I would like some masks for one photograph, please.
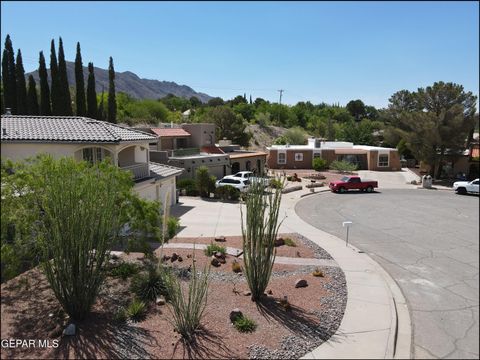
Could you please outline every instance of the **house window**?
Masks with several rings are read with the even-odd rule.
[[[314,153],[313,156],[313,158],[320,158],[320,153]]]
[[[251,163],[252,162],[248,161],[246,163],[246,171],[250,171],[251,169]]]
[[[389,165],[389,155],[387,154],[380,154],[378,158],[378,167],[388,167]]]
[[[295,161],[303,161],[303,153],[295,153]]]
[[[286,164],[286,153],[278,153],[277,163],[280,164]]]

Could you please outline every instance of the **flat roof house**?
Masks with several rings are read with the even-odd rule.
[[[158,200],[164,205],[168,197],[171,206],[176,202],[176,176],[182,175],[183,169],[150,161],[149,143],[158,138],[142,131],[84,117],[70,116],[39,116],[1,115],[1,157],[17,161],[44,153],[57,157],[72,157],[79,161],[85,160],[93,163],[108,158],[123,170],[131,172],[135,183],[134,190],[145,199]]]
[[[397,149],[362,145],[355,145],[349,142],[331,142],[313,138],[308,138],[308,145],[274,145],[267,147],[268,153],[267,164],[270,169],[311,169],[313,159],[319,157],[326,160],[328,165],[334,161],[346,161],[356,164],[359,170],[392,171],[396,171],[401,169],[401,165],[399,155]]]

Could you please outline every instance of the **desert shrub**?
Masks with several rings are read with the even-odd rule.
[[[215,196],[223,200],[233,200],[235,201],[239,199],[240,195],[240,191],[234,187],[230,185],[224,185],[226,186],[222,186],[215,189]]]
[[[155,301],[158,296],[161,295],[168,296],[164,283],[163,285],[162,277],[158,269],[152,266],[148,270],[147,272],[137,274],[132,278],[131,287],[131,291],[138,296],[141,300],[148,301]]]
[[[242,316],[237,317],[233,323],[236,329],[241,332],[252,332],[256,330],[257,324],[253,320],[246,317],[247,316],[242,315]]]
[[[189,196],[198,196],[199,194],[197,189],[195,180],[193,179],[182,179],[177,181],[177,188],[180,189],[185,189],[186,191],[186,195]]]
[[[357,170],[357,165],[350,163],[346,161],[333,161],[330,165],[330,169],[340,171],[338,172],[345,173],[352,172],[356,170]]]
[[[241,265],[237,262],[235,260],[232,264],[232,271],[236,273],[242,272],[242,270]]]
[[[167,240],[172,239],[176,234],[177,233],[180,226],[180,221],[178,218],[174,217],[169,217],[167,221],[167,235],[168,239],[164,239]]]
[[[244,271],[252,296],[252,301],[258,301],[263,294],[268,284],[275,259],[276,254],[276,250],[274,246],[280,224],[278,222],[278,217],[281,200],[281,191],[284,181],[276,180],[281,186],[275,187],[274,191],[265,195],[262,182],[253,182],[249,189],[245,200],[246,214],[241,210],[243,246],[244,258]]]
[[[226,253],[226,248],[222,246],[212,243],[207,246],[207,247],[204,251],[205,255],[210,256],[214,255],[217,252],[219,252],[223,254],[224,256]]]
[[[140,269],[138,265],[133,263],[127,262],[122,262],[111,269],[110,274],[112,276],[116,277],[120,277],[124,280],[133,275],[138,273]]]
[[[121,307],[115,312],[113,317],[114,321],[120,322],[124,322],[128,319],[125,308]]]
[[[318,277],[324,277],[324,274],[322,270],[321,270],[317,267],[312,273],[313,276]]]
[[[327,162],[325,159],[319,158],[314,158],[312,161],[312,166],[315,171],[320,171],[325,170],[327,166]]]
[[[125,317],[134,321],[138,321],[144,318],[145,317],[146,309],[146,304],[142,301],[138,299],[133,299],[131,303],[129,304],[125,310]]]
[[[127,243],[125,247],[125,253],[128,254],[131,252],[139,252],[143,253],[148,256],[153,254],[153,250],[149,243],[148,242],[147,238],[142,237],[138,237],[132,236],[127,239]]]
[[[214,192],[215,188],[215,180],[216,178],[211,176],[207,167],[205,166],[200,166],[196,171],[195,177],[197,189],[201,197],[209,197],[210,192]]]
[[[277,179],[270,179],[269,184],[270,187],[274,189],[282,189],[284,185],[284,184],[281,180]],[[263,190],[263,185],[262,188]]]
[[[284,238],[284,244],[291,247],[295,247],[297,246],[295,242],[290,238]]]
[[[161,269],[162,278],[165,284],[169,296],[167,300],[171,305],[171,310],[173,318],[172,322],[177,332],[181,334],[183,338],[189,341],[193,340],[195,332],[199,326],[207,303],[207,297],[209,282],[208,278],[210,267],[206,267],[200,272],[196,271],[195,261],[193,261],[192,269],[190,279],[186,290],[182,284],[182,282],[177,278],[173,272],[165,270],[163,266]]]

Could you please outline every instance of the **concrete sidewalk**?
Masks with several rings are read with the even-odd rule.
[[[375,262],[368,256],[352,246],[346,246],[345,241],[315,228],[301,220],[296,214],[294,208],[300,198],[310,193],[309,188],[283,195],[280,216],[283,221],[279,232],[286,233],[298,233],[316,243],[327,251],[344,271],[347,283],[348,299],[344,317],[336,334],[319,347],[303,357],[308,359],[327,358],[411,358],[411,331],[410,318],[405,299],[393,279]],[[179,216],[182,228],[178,236],[189,237],[241,235],[240,205],[236,203],[228,203],[181,196],[180,203],[172,208],[171,216]]]

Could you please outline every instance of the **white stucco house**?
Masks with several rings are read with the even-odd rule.
[[[165,206],[167,200],[171,206],[176,202],[176,177],[182,173],[183,169],[156,163],[150,161],[149,150],[149,142],[157,139],[150,134],[131,128],[83,117],[71,116],[41,116],[1,115],[1,159],[10,159],[14,161],[18,161],[44,153],[57,157],[72,157],[80,161],[84,160],[92,162],[100,161],[108,157],[123,170],[131,172],[135,184],[134,189],[141,197],[151,200],[158,200]]]

